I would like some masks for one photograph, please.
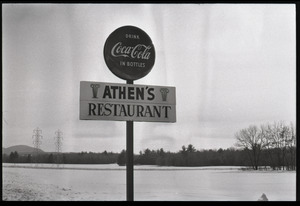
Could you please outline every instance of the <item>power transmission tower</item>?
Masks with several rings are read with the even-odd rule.
[[[38,159],[40,148],[40,146],[42,143],[41,139],[44,137],[40,134],[42,134],[42,130],[37,127],[37,128],[33,130],[33,136],[32,134],[34,148],[35,148],[36,163],[36,167],[38,163]]]
[[[57,163],[57,167],[59,167],[59,164],[62,163],[62,142],[63,136],[62,138],[63,133],[58,129],[55,133],[56,136],[54,137],[55,141],[55,150],[57,154],[56,163]]]

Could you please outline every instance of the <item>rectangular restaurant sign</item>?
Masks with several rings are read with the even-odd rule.
[[[176,122],[176,96],[175,87],[156,86],[148,85],[121,84],[113,83],[93,82],[87,81],[80,81],[80,120],[106,120],[129,121],[156,122]]]

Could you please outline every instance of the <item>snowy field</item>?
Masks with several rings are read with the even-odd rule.
[[[257,201],[260,196],[265,193],[269,201],[296,201],[296,172],[282,171],[243,171],[238,167],[169,167],[147,166],[134,166],[134,200],[139,201],[154,201],[158,200],[163,201]],[[3,200],[18,200],[25,201],[29,200],[46,201],[57,201],[61,200],[66,201],[126,201],[126,167],[121,167],[115,164],[103,165],[66,165],[60,166],[48,164],[10,164],[2,163],[2,176],[3,182],[2,195]]]

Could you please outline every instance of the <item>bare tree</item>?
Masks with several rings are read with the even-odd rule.
[[[279,169],[285,169],[285,166],[287,166],[289,161],[287,158],[287,154],[289,153],[290,148],[294,147],[293,146],[293,140],[292,136],[293,136],[292,128],[286,125],[285,125],[283,121],[279,121],[281,122],[275,122],[271,125],[266,125],[265,127],[265,131],[266,131],[264,135],[267,140],[269,143],[268,148],[269,152],[269,156],[272,162],[272,166],[274,170],[276,167]]]
[[[296,135],[294,127],[292,123],[290,123],[290,129],[289,133],[288,142],[287,147],[288,145],[290,155],[289,160],[289,164],[290,162],[288,169],[295,170],[296,168]]]
[[[236,145],[239,147],[244,148],[247,152],[252,165],[257,165],[263,149],[265,155],[264,164],[270,166],[274,169],[295,169],[295,162],[296,140],[294,128],[292,122],[290,126],[285,125],[283,121],[279,122],[275,122],[272,124],[261,125],[259,130],[256,126],[251,126],[247,129],[242,130],[236,134],[237,141]]]
[[[247,152],[249,158],[253,169],[257,170],[260,162],[261,153],[264,148],[266,148],[267,144],[268,144],[265,139],[263,135],[262,130],[257,127],[257,126],[252,125],[247,128],[241,130],[235,134],[235,137],[237,141],[236,146],[243,149]]]
[[[266,157],[268,157],[268,166],[271,166],[274,170],[276,166],[276,161],[273,154],[274,152],[273,147],[274,149],[273,143],[272,134],[273,132],[271,126],[267,124],[265,125],[261,125],[261,129],[264,140],[266,144]]]

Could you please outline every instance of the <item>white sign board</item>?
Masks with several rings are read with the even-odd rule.
[[[111,83],[96,82],[80,81],[80,120],[108,120],[131,121],[156,122],[176,122],[176,98],[175,87],[156,86],[123,84]]]

